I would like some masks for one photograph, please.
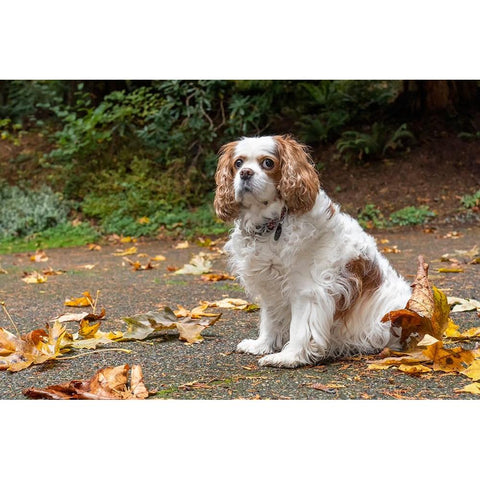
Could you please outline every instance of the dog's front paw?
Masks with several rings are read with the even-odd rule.
[[[247,353],[255,355],[262,355],[274,352],[274,350],[272,346],[259,339],[253,340],[255,339],[245,339],[237,345],[236,351],[240,353]]]
[[[308,360],[297,353],[293,352],[285,351],[280,351],[282,352],[271,354],[261,358],[257,363],[261,366],[265,366],[281,368],[294,368],[305,365],[309,364]]]

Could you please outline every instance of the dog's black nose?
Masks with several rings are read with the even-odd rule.
[[[243,168],[240,172],[240,176],[242,180],[246,180],[250,178],[254,175],[254,171],[252,169],[248,168]]]

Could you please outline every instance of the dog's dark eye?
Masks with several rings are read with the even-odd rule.
[[[271,158],[267,158],[263,160],[262,164],[263,168],[267,170],[271,170],[275,165],[274,161]]]
[[[237,159],[234,164],[237,169],[241,167],[243,163],[243,160],[241,159]]]

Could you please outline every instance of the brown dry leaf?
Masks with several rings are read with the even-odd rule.
[[[203,325],[193,324],[178,322],[177,321],[176,326],[179,332],[179,338],[181,341],[185,341],[190,344],[199,343],[203,341],[203,337],[201,336],[201,332],[207,327]]]
[[[166,257],[162,255],[157,255],[153,257],[151,257],[151,261],[165,261],[166,259]]]
[[[144,399],[148,397],[149,393],[144,384],[142,370],[140,365],[132,365],[131,369],[130,382],[128,376],[129,365],[125,364],[117,367],[108,367],[100,370],[89,380],[77,380],[57,385],[50,386],[43,389],[30,388],[23,391],[24,395],[30,398],[39,399],[90,399],[99,400],[103,399],[112,400],[137,399]]]
[[[24,274],[22,280],[26,283],[31,284],[35,284],[44,283],[48,280],[45,276],[40,273],[36,271],[34,271],[30,273],[24,272]]]
[[[382,253],[389,254],[389,253],[396,254],[401,253],[401,250],[395,245],[391,247],[385,247],[381,249]]]
[[[256,304],[252,304],[245,300],[237,298],[225,298],[220,300],[211,302],[200,302],[203,304],[207,304],[208,307],[214,307],[227,309],[240,310],[253,311],[259,308]]]
[[[99,251],[103,248],[100,245],[92,243],[88,244],[87,243],[87,248],[91,251]]]
[[[150,260],[146,265],[142,265],[137,259],[137,261],[133,261],[127,258],[122,259],[126,261],[132,265],[132,267],[134,271],[147,270],[153,269],[154,268],[151,263]]]
[[[65,335],[65,327],[56,321],[51,327],[47,325],[47,331],[39,329],[30,332],[19,337],[1,328],[0,329],[0,370],[8,370],[13,372],[22,370],[33,364],[39,364],[55,358],[59,355],[62,342]]]
[[[49,268],[43,270],[42,273],[45,276],[51,276],[60,275],[65,273],[65,271],[61,270],[53,270],[53,268],[51,267],[47,267]]]
[[[476,310],[480,311],[480,301],[473,299],[465,299],[458,297],[447,297],[448,304],[453,307],[451,310],[452,313],[457,312],[472,311]]]
[[[66,313],[61,315],[57,317],[51,321],[66,322],[72,322],[79,321],[83,320],[96,321],[100,320],[104,318],[107,313],[103,307],[100,314],[88,313],[89,312],[73,313]]]
[[[35,254],[29,257],[32,262],[45,262],[49,260],[48,256],[46,255],[45,251],[41,250],[37,250]]]
[[[201,276],[202,281],[209,282],[216,282],[226,280],[235,280],[235,277],[232,276],[225,273],[211,273],[209,274],[205,274]]]
[[[175,249],[186,249],[190,246],[188,241],[183,241],[185,242],[181,242],[174,246]]]
[[[117,250],[117,252],[112,254],[114,256],[122,256],[133,255],[137,253],[137,247],[134,246],[130,248],[125,250]]]
[[[84,291],[82,295],[84,296],[76,298],[69,299],[71,298],[67,298],[64,303],[64,305],[72,307],[84,307],[89,306],[93,307],[94,303],[93,299],[88,291]]]
[[[433,361],[433,369],[447,372],[461,372],[474,361],[474,355],[471,350],[466,350],[461,347],[457,347],[450,349],[443,348],[443,343],[439,341],[423,349],[423,354]]]
[[[440,340],[443,333],[447,327],[449,316],[449,306],[445,294],[439,290],[434,286],[430,286],[428,278],[428,264],[425,263],[423,257],[419,255],[418,260],[418,268],[415,280],[412,286],[413,288],[411,297],[407,303],[405,309],[389,312],[383,317],[382,322],[390,321],[394,327],[401,327],[401,334],[400,341],[404,347],[413,348],[426,333]]]
[[[198,254],[193,256],[188,264],[186,264],[181,268],[175,271],[174,274],[182,274],[199,275],[209,273],[212,267],[211,256],[202,252]]]
[[[142,340],[154,334],[165,333],[169,330],[176,329],[179,331],[180,339],[192,343],[196,343],[204,341],[200,334],[205,328],[214,325],[221,315],[217,314],[213,315],[208,314],[199,315],[197,319],[190,316],[183,318],[178,318],[170,308],[165,307],[163,312],[148,312],[144,314],[138,314],[131,317],[122,318],[128,326],[127,330],[123,335],[123,340],[127,340],[131,339]],[[188,312],[188,311],[179,310],[179,315]]]

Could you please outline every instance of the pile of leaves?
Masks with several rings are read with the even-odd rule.
[[[466,376],[475,382],[455,391],[480,394],[480,348],[467,348],[471,340],[480,340],[480,327],[475,327],[461,333],[458,326],[451,319],[449,301],[443,292],[430,285],[428,278],[428,266],[420,255],[418,265],[418,269],[411,297],[404,309],[390,312],[381,320],[385,322],[391,322],[393,332],[398,332],[400,342],[402,346],[402,351],[393,351],[386,348],[382,353],[382,359],[371,361],[368,368],[373,370],[395,368],[409,374],[420,374],[434,371],[449,372],[456,372]],[[450,304],[462,304],[464,308],[475,309],[476,304],[452,296]]]

